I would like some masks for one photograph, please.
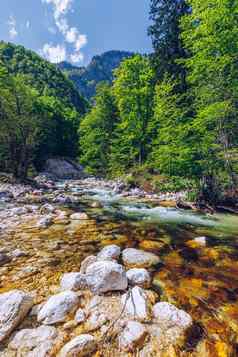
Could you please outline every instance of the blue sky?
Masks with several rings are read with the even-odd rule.
[[[87,64],[93,55],[100,54],[109,50],[126,50],[144,53],[151,52],[151,42],[147,35],[147,28],[149,24],[148,17],[150,0],[9,0],[1,2],[0,25],[0,36],[1,40],[13,42],[19,44],[36,51],[49,60],[53,62],[58,62],[64,60],[70,61],[76,65],[83,65]]]

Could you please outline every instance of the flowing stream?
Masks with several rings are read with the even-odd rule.
[[[17,288],[23,288],[37,291],[39,302],[50,294],[52,286],[57,285],[63,272],[78,271],[82,260],[88,255],[95,254],[106,244],[117,244],[122,247],[133,247],[153,252],[161,258],[161,263],[152,271],[153,277],[153,288],[158,294],[161,300],[165,300],[175,304],[190,313],[196,322],[197,330],[190,339],[188,349],[192,348],[202,341],[213,351],[214,348],[232,348],[232,351],[238,351],[238,216],[227,214],[206,215],[172,208],[159,206],[157,201],[124,195],[108,185],[103,185],[93,182],[69,182],[58,183],[58,189],[63,193],[76,198],[75,204],[65,205],[63,209],[73,211],[85,211],[91,219],[83,222],[61,220],[45,230],[38,230],[30,220],[2,237],[2,243],[23,249],[28,255],[10,263],[2,274],[1,291]],[[228,354],[214,354],[214,356],[231,356]],[[199,237],[205,237],[199,240],[195,239]]]

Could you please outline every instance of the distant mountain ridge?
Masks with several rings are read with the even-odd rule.
[[[58,68],[62,70],[67,77],[74,82],[75,85],[81,94],[88,99],[91,99],[95,94],[97,84],[103,81],[107,81],[111,83],[113,80],[113,72],[120,64],[123,60],[133,56],[135,53],[124,51],[118,51],[114,50],[106,52],[101,55],[94,56],[91,61],[87,67],[78,67],[74,66],[67,62],[62,62],[57,65]]]

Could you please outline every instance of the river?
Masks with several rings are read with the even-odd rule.
[[[116,193],[110,188],[92,185],[83,185],[67,182],[67,193],[79,198],[78,203],[70,204],[64,207],[70,211],[85,211],[89,216],[91,220],[80,222],[59,221],[44,231],[35,228],[32,222],[25,222],[3,239],[2,246],[6,243],[9,247],[14,242],[14,247],[24,249],[28,255],[13,263],[9,263],[1,281],[1,291],[22,287],[29,290],[37,290],[40,301],[51,292],[51,287],[57,284],[59,279],[63,272],[78,270],[81,260],[89,254],[94,254],[103,246],[110,243],[117,244],[123,247],[135,247],[156,253],[160,256],[161,262],[153,272],[153,288],[160,296],[161,300],[165,300],[175,304],[191,314],[196,324],[192,334],[188,339],[185,356],[208,356],[203,351],[209,351],[209,356],[234,356],[238,351],[238,217],[230,214],[220,214],[208,215],[159,206],[154,202],[128,197]],[[65,182],[60,182],[57,187],[62,190],[66,189]],[[190,354],[199,344],[200,354]],[[205,237],[199,240],[195,240],[199,237]]]

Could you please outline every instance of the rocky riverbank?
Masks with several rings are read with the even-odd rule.
[[[129,352],[137,352],[139,356],[172,356],[175,352],[175,345],[183,340],[186,332],[193,324],[191,316],[184,311],[167,302],[160,301],[159,295],[150,289],[152,280],[150,270],[161,261],[156,255],[140,250],[129,248],[122,251],[118,245],[108,245],[96,255],[92,255],[83,260],[79,272],[67,272],[61,276],[59,286],[54,286],[55,293],[36,305],[37,297],[34,291],[28,293],[21,290],[13,290],[0,294],[0,340],[2,344],[0,356],[59,356],[64,357],[93,355],[97,351],[104,354],[106,352],[108,356],[127,356]]]
[[[0,198],[0,306],[0,357],[65,356],[83,355],[102,356],[129,356],[198,357],[219,355],[221,349],[229,351],[224,356],[231,356],[236,347],[232,339],[237,327],[236,318],[238,311],[235,304],[236,290],[237,263],[234,258],[236,253],[236,229],[232,230],[232,216],[225,238],[232,245],[224,246],[223,230],[213,231],[216,218],[160,206],[158,197],[152,197],[141,191],[127,190],[121,182],[107,182],[90,178],[79,180],[57,182],[40,175],[33,185],[16,185],[12,183],[2,183]]]

